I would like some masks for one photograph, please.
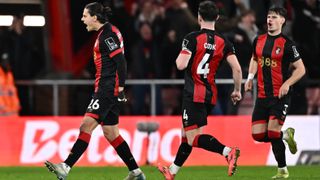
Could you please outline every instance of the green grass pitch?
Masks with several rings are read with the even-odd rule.
[[[239,166],[237,172],[233,177],[227,177],[227,167],[213,166],[198,166],[196,167],[183,167],[180,171],[175,180],[232,180],[258,180],[269,179],[276,174],[277,167],[261,166],[256,167],[252,166]],[[127,169],[124,167],[79,167],[75,166],[72,170],[68,177],[68,180],[122,180],[127,174]],[[45,167],[0,167],[0,180],[55,180],[56,178],[54,174],[49,172]],[[320,180],[320,166],[313,165],[315,166],[292,166],[288,167],[290,175],[289,179],[300,180],[306,179],[315,180]],[[149,166],[143,166],[142,169],[145,173],[148,180],[160,180],[164,179],[155,167]]]

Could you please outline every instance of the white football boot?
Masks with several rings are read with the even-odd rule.
[[[66,164],[64,163],[55,164],[48,161],[46,161],[45,164],[49,171],[55,173],[58,179],[61,180],[66,180],[68,174],[71,168]]]
[[[127,174],[129,175],[123,180],[146,180],[146,177],[143,172],[139,173],[140,174],[135,174],[135,173],[131,171]]]

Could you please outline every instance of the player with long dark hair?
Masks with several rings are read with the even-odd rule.
[[[80,133],[67,159],[62,163],[56,164],[46,161],[45,164],[49,170],[56,174],[58,179],[65,180],[70,170],[85,151],[88,146],[93,131],[99,124],[101,126],[105,137],[114,148],[129,170],[129,175],[124,179],[129,180],[142,180],[146,179],[144,174],[138,166],[126,142],[119,133],[118,122],[119,124],[119,103],[126,101],[124,90],[126,75],[126,61],[124,55],[123,38],[118,28],[108,22],[108,17],[111,13],[111,9],[100,4],[100,3],[95,2],[86,5],[81,19],[86,26],[88,31],[98,31],[98,36],[93,47],[94,62],[96,69],[96,76],[94,87],[94,91],[91,102],[88,107],[82,123],[80,127]]]

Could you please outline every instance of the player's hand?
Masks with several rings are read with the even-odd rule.
[[[288,94],[290,86],[286,83],[285,83],[283,84],[282,84],[281,88],[280,86],[278,97],[279,99]]]
[[[253,84],[253,80],[247,80],[245,83],[245,89],[246,93],[247,91],[251,91],[252,89]]]
[[[119,91],[118,97],[118,101],[121,102],[127,102],[127,97],[126,99],[124,91]]]
[[[242,96],[240,91],[238,91],[234,90],[231,95],[231,98],[233,105],[236,105],[238,101],[239,102],[242,98]]]

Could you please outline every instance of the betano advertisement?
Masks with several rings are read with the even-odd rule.
[[[0,120],[0,140],[1,144],[0,151],[1,156],[0,161],[0,166],[42,166],[45,160],[49,160],[55,162],[61,162],[67,157],[71,148],[79,133],[78,129],[83,117],[15,117],[11,118],[3,117]],[[140,165],[148,163],[153,164],[160,162],[165,164],[169,164],[173,161],[180,142],[180,136],[181,120],[179,116],[122,116],[120,119],[120,133],[129,145],[135,158]],[[208,133],[219,139],[220,142],[229,146],[238,146],[241,150],[241,155],[239,159],[239,165],[276,165],[270,144],[260,143],[253,140],[251,136],[251,116],[210,116],[208,119],[208,125],[205,129],[205,133]],[[319,116],[289,116],[286,121],[284,128],[291,126],[296,129],[296,138],[298,145],[298,151],[295,155],[291,155],[287,147],[287,161],[288,165],[294,165],[300,162],[307,161],[307,157],[301,157],[301,153],[305,156],[305,152],[320,152],[320,120]],[[76,165],[82,166],[120,166],[124,165],[110,144],[104,139],[101,127],[97,127],[92,136],[87,150]],[[222,156],[202,150],[194,148],[191,155],[185,165],[226,165],[226,161]],[[159,127],[157,131],[150,133],[138,131],[137,124],[142,122],[153,122],[158,123]]]

